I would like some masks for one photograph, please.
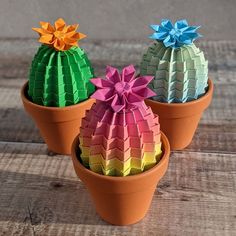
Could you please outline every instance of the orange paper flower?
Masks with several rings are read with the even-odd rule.
[[[54,26],[47,22],[40,22],[40,24],[42,28],[33,28],[31,29],[37,32],[38,32],[40,36],[39,41],[40,42],[47,45],[54,47],[56,50],[63,51],[70,49],[73,46],[78,46],[78,41],[86,37],[86,35],[76,31],[79,25],[78,24],[72,25],[66,25],[65,21],[61,18],[60,18],[55,21]]]

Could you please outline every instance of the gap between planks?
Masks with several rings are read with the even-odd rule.
[[[150,210],[144,220],[134,226],[118,227],[109,225],[98,217],[84,185],[79,181],[74,172],[71,160],[66,156],[58,155],[51,157],[38,151],[43,150],[46,154],[46,144],[0,143],[1,150],[7,149],[7,152],[0,153],[0,173],[1,183],[0,206],[0,229],[8,234],[19,232],[26,235],[32,231],[32,226],[36,235],[68,235],[92,235],[96,234],[101,235],[138,235],[144,235],[148,234],[155,235],[159,232],[163,235],[234,235],[236,228],[235,220],[236,216],[236,170],[236,154],[221,154],[186,152],[174,152],[171,156],[168,171],[158,186],[154,196]]]
[[[31,154],[44,154],[50,156],[70,156],[68,155],[61,155],[48,150],[47,146],[45,143],[33,142],[25,142],[15,141],[17,142],[11,141],[0,141],[0,154],[3,153],[7,153],[7,149],[4,150],[3,146],[4,147],[13,145],[19,146],[30,145],[34,145],[40,147],[39,150],[37,147],[37,153],[35,153],[31,148],[32,152]],[[187,147],[186,149],[180,150],[171,151],[171,153],[176,153],[178,156],[178,153],[196,153],[213,154],[236,154],[236,150],[234,151],[222,151],[216,150],[218,151],[210,150],[195,150]],[[39,152],[43,151],[42,152],[42,153]]]

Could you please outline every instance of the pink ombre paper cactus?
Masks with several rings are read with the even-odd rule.
[[[135,79],[135,68],[131,65],[124,68],[120,75],[116,68],[107,66],[105,79],[97,78],[90,80],[97,87],[97,91],[91,96],[98,100],[86,114],[82,121],[82,125],[80,135],[80,141],[81,157],[83,164],[91,169],[92,171],[106,175],[123,176],[139,173],[154,166],[160,160],[161,156],[160,125],[159,126],[158,116],[154,115],[150,107],[147,107],[144,102],[144,99],[156,95],[147,86],[152,79],[152,76],[142,76]]]

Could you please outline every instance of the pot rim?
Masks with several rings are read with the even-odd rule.
[[[137,180],[136,181],[145,177],[152,176],[153,172],[157,172],[158,170],[162,170],[162,167],[167,164],[168,164],[170,153],[170,146],[169,142],[167,138],[163,132],[161,132],[161,138],[163,154],[161,160],[153,167],[141,173],[133,175],[127,176],[108,176],[97,173],[92,171],[84,166],[78,159],[76,152],[76,150],[78,146],[79,139],[79,135],[77,135],[73,142],[72,146],[72,150],[71,153],[72,159],[80,170],[81,171],[85,172],[86,174],[105,181],[106,180],[112,182],[119,182],[124,181],[124,182],[128,181]],[[164,171],[163,176],[165,173]]]
[[[206,93],[201,97],[195,100],[186,102],[184,103],[168,103],[156,101],[151,99],[146,99],[151,103],[156,103],[159,105],[157,106],[168,107],[174,107],[176,108],[181,107],[185,107],[192,106],[198,103],[204,102],[205,100],[209,99],[209,98],[213,93],[213,83],[211,79],[209,77],[208,82],[208,89]]]
[[[28,82],[29,81],[25,82],[21,89],[21,97],[24,103],[29,104],[31,106],[36,107],[41,110],[45,110],[62,111],[69,110],[73,108],[76,108],[87,103],[88,101],[92,99],[95,103],[95,99],[89,97],[89,98],[76,104],[63,107],[55,107],[45,106],[34,103],[27,98],[26,93],[26,89],[28,86]]]

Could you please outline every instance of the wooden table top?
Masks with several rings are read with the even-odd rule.
[[[146,217],[140,222],[131,226],[119,227],[110,225],[105,222],[97,215],[84,186],[76,176],[70,158],[62,155],[56,155],[48,151],[39,134],[32,120],[28,117],[23,109],[20,97],[20,88],[26,80],[30,63],[38,45],[34,40],[14,40],[0,40],[0,180],[0,235],[100,235],[129,235],[133,236],[140,235],[165,235],[236,235],[236,42],[219,41],[215,42],[203,42],[199,45],[204,52],[209,61],[209,74],[215,85],[214,97],[211,105],[203,115],[191,145],[182,151],[172,152],[168,171],[157,187],[150,209]],[[97,76],[104,74],[106,64],[121,67],[131,63],[138,66],[142,53],[147,49],[148,43],[124,41],[96,41],[84,43],[83,45],[94,65]]]

